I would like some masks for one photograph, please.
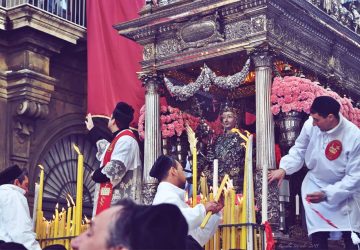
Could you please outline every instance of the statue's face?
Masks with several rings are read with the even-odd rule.
[[[222,124],[225,130],[231,130],[231,129],[236,127],[236,116],[233,112],[229,111],[226,111],[222,113],[221,118]]]

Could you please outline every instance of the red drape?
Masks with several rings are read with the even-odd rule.
[[[87,103],[88,111],[93,114],[99,114],[110,115],[118,101],[124,101],[132,105],[136,112],[133,124],[136,124],[139,116],[139,111],[144,102],[144,90],[136,74],[141,69],[140,64],[142,53],[142,47],[134,42],[119,35],[112,25],[136,18],[138,12],[144,5],[145,0],[87,0],[87,36],[88,70],[88,99]]]

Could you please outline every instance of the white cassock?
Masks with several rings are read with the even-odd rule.
[[[192,208],[187,205],[184,200],[185,196],[185,191],[172,184],[168,182],[160,182],[157,189],[157,192],[153,201],[153,205],[165,203],[176,205],[180,210],[184,216],[188,224],[189,230],[188,234],[192,236],[201,246],[204,246],[214,234],[220,222],[221,217],[217,214],[212,215],[209,220],[206,226],[202,230],[200,227],[201,224],[206,215],[205,205],[199,204]]]
[[[33,222],[30,216],[28,204],[27,200],[25,196],[25,190],[15,185],[9,184],[4,184],[0,186],[0,240],[7,242],[14,242],[19,243],[26,247],[29,250],[42,250],[39,244],[36,240],[36,235],[33,229]]]
[[[307,226],[309,235],[316,232],[325,231],[352,231],[360,232],[360,129],[340,115],[340,120],[338,126],[329,131],[323,132],[316,126],[312,125],[313,121],[312,116],[306,121],[293,147],[289,150],[289,154],[283,157],[280,163],[280,167],[286,171],[286,174],[293,174],[302,168],[304,161],[309,170],[302,183],[302,199],[305,210]],[[317,210],[336,225],[338,229],[331,226],[324,220],[319,217],[311,208],[305,199],[307,194],[312,193],[318,191],[322,191],[326,193],[327,200],[319,203],[314,203],[310,205]],[[336,158],[336,150],[329,151],[329,146],[333,144],[337,140],[343,146],[340,155]],[[336,159],[329,160],[325,154],[332,156]]]

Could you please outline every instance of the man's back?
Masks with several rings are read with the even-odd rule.
[[[32,225],[32,221],[30,217],[28,205],[27,201],[24,195],[25,191],[19,187],[11,184],[5,184],[0,186],[0,240],[7,242],[14,242],[21,243],[29,249],[33,250],[41,249],[39,245],[35,240],[36,236],[33,230]]]

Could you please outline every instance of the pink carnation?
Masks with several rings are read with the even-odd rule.
[[[278,115],[280,111],[280,109],[279,105],[273,105],[271,108],[271,110],[273,114],[274,115]]]
[[[167,106],[162,105],[160,108],[160,112],[162,113],[166,113],[167,111]]]

